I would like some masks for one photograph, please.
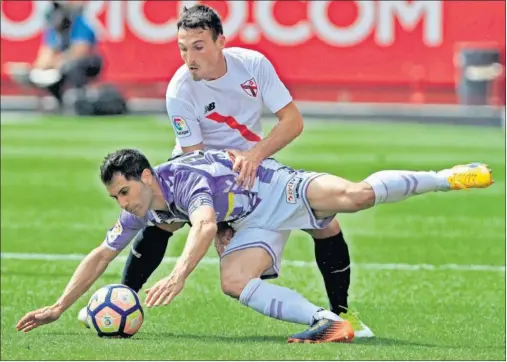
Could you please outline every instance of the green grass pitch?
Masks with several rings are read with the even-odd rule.
[[[84,119],[20,116],[16,119],[3,119],[1,131],[1,359],[46,360],[71,359],[101,360],[230,359],[236,360],[277,359],[394,360],[398,359],[505,360],[505,137],[501,129],[384,123],[308,122],[302,136],[278,155],[278,159],[296,168],[330,172],[352,180],[359,180],[380,169],[439,169],[466,162],[486,162],[493,168],[496,183],[490,189],[431,194],[413,198],[399,204],[384,205],[358,214],[339,216],[353,259],[350,304],[378,336],[371,341],[357,340],[350,344],[288,345],[285,338],[306,327],[269,319],[221,294],[215,250],[210,250],[208,263],[200,265],[188,281],[184,290],[170,306],[145,311],[145,322],[139,333],[129,340],[100,339],[76,321],[77,312],[99,286],[119,282],[123,261],[113,262],[100,280],[57,322],[25,334],[15,331],[15,323],[27,311],[53,303],[58,298],[78,263],[70,254],[85,254],[103,240],[106,229],[113,225],[119,210],[103,189],[98,176],[98,168],[104,154],[122,147],[140,148],[155,163],[166,161],[174,144],[172,131],[168,122],[150,118]],[[294,288],[316,304],[327,305],[323,282],[314,261],[312,239],[296,230],[287,245],[281,276],[275,283]],[[186,227],[171,239],[166,256],[178,256],[183,247],[187,231]],[[173,263],[162,263],[148,285],[169,273]],[[36,253],[57,256],[52,260],[42,260]]]

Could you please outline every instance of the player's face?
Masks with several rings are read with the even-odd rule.
[[[144,217],[149,209],[152,202],[153,193],[150,184],[151,184],[150,171],[146,170],[144,171],[141,180],[127,180],[122,174],[116,174],[109,185],[105,185],[111,197],[117,201],[120,207],[126,211],[131,213],[138,217]],[[149,175],[145,175],[146,171]]]
[[[184,29],[180,28],[178,31],[178,44],[181,56],[191,73],[194,80],[202,80],[200,79],[210,80],[215,79],[221,76],[220,71],[220,66],[222,59],[222,52],[225,42],[225,37],[222,35],[215,40],[213,40],[211,29]]]

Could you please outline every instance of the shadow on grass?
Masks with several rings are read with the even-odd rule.
[[[205,342],[238,343],[260,343],[264,342],[268,343],[287,344],[287,336],[271,335],[251,335],[239,336],[217,335],[206,335],[187,333],[157,332],[156,333],[149,332],[145,333],[141,333],[127,340],[135,342],[136,341],[142,342],[145,341],[159,341],[166,340],[183,341],[187,340]],[[397,347],[406,346],[433,348],[456,349],[486,349],[491,350],[500,349],[505,350],[505,344],[501,345],[473,345],[468,344],[464,345],[451,345],[428,343],[385,337],[377,337],[365,339],[356,339],[349,345],[368,346],[368,345],[375,346]],[[81,332],[52,332],[51,335],[77,338],[81,338],[85,335]],[[121,338],[112,338],[109,340],[114,340],[121,341]]]
[[[492,345],[488,346],[478,345],[472,345],[468,344],[464,345],[450,345],[440,344],[424,343],[413,341],[392,338],[382,337],[374,337],[376,338],[361,339],[357,339],[352,343],[364,346],[366,345],[379,346],[408,346],[421,347],[436,348],[459,349],[505,349],[505,344],[501,345]]]
[[[406,340],[392,338],[382,337],[374,337],[376,338],[371,338],[355,339],[353,343],[355,344],[362,345],[386,346],[406,346],[427,347],[432,348],[439,347],[443,347],[437,344],[423,343]]]
[[[204,335],[185,333],[157,332],[159,333],[144,333],[134,337],[132,339],[143,341],[144,340],[160,340],[164,339],[185,340],[185,339],[198,340],[204,342],[221,342],[234,343],[257,342],[286,343],[287,337],[283,336],[267,335],[268,336],[256,335],[235,336],[219,335]]]

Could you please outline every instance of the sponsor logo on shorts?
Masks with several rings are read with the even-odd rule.
[[[183,118],[178,116],[173,116],[172,119],[173,126],[176,134],[178,138],[183,138],[187,137],[191,135],[191,132],[187,123]]]
[[[287,184],[286,189],[286,202],[291,204],[295,204],[297,199],[300,199],[300,191],[299,193],[300,186],[303,180],[302,178],[298,176],[293,176]]]

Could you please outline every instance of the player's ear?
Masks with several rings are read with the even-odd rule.
[[[147,169],[144,169],[141,175],[141,178],[142,182],[148,185],[151,185],[153,178],[153,176],[151,170]]]
[[[217,44],[220,50],[224,50],[223,49],[225,46],[225,36],[223,35],[219,35],[217,39]]]

